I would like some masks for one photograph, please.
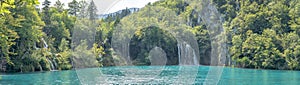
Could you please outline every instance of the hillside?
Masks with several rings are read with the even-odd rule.
[[[1,6],[0,14],[0,57],[1,61],[0,66],[2,72],[27,72],[57,70],[69,70],[73,68],[80,68],[123,65],[150,65],[155,62],[153,56],[159,56],[162,63],[158,62],[158,65],[178,65],[183,64],[192,65],[225,65],[244,68],[300,70],[300,38],[300,2],[296,0],[212,0],[212,2],[206,1],[199,3],[195,0],[168,0],[160,1],[147,5],[140,9],[133,8],[122,10],[112,14],[98,16],[96,4],[92,2],[88,3],[74,1],[69,3],[69,9],[62,8],[62,4],[58,2],[52,7],[50,7],[50,2],[45,1],[41,12],[34,6],[38,4],[38,0],[5,0],[0,2],[6,7]]]

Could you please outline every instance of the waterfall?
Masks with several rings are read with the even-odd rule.
[[[50,59],[46,58],[47,60],[50,64],[50,71],[55,71],[56,69],[57,64],[55,60],[53,58],[52,62]]]
[[[53,71],[55,68],[52,62],[52,61],[47,58],[46,57],[47,60],[50,64],[50,71]]]
[[[46,57],[47,60],[50,64],[50,71],[55,71],[57,66],[58,66],[56,61],[54,60],[56,59],[52,59],[52,61]],[[47,43],[44,39],[43,37],[41,40],[44,44],[44,48],[48,48],[48,44]],[[50,54],[51,54],[51,53],[50,52]]]
[[[181,64],[181,46],[180,48],[181,44],[178,44],[178,61],[180,66]]]
[[[48,48],[48,46],[45,40],[44,39],[43,37],[42,39],[41,39],[44,44],[44,48]]]
[[[54,60],[53,58],[54,68],[53,70],[57,69],[55,67],[58,67],[57,62],[56,63],[55,58]]]
[[[188,44],[185,42],[183,43],[179,43],[178,46],[178,55],[179,65],[199,65],[199,62],[197,57],[196,54],[195,50]]]
[[[40,71],[43,71],[42,67],[43,66],[39,65]]]
[[[199,64],[196,54],[195,50],[193,49],[190,47],[190,49],[192,49],[193,57],[194,64],[193,62],[194,65],[199,65]],[[190,46],[189,44],[188,46]]]

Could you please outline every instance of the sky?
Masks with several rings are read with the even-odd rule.
[[[157,0],[94,0],[95,3],[98,9],[98,14],[106,14],[115,12],[126,8],[126,7],[129,8],[139,8],[144,7],[147,3],[151,2],[152,3],[156,1],[159,1]],[[67,8],[68,3],[72,1],[73,0],[59,0],[64,3],[66,8]],[[49,0],[53,6],[53,4],[58,0]],[[44,2],[44,0],[39,0],[40,3]],[[88,2],[92,0],[86,0]],[[76,0],[79,1],[81,0]]]

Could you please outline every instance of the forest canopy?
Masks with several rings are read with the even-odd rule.
[[[125,60],[116,54],[117,50],[112,47],[113,32],[121,25],[131,26],[135,27],[146,23],[133,23],[136,22],[153,22],[159,29],[150,30],[145,27],[136,27],[141,29],[135,31],[135,38],[130,41],[132,46],[136,48],[132,49],[133,55],[137,55],[138,61],[136,63],[143,65],[149,65],[149,57],[145,53],[150,49],[147,45],[155,44],[163,47],[169,57],[174,57],[178,56],[176,50],[178,49],[168,48],[176,46],[176,41],[166,31],[181,30],[182,34],[187,33],[192,33],[197,41],[200,58],[200,64],[210,65],[212,45],[211,43],[209,26],[203,20],[201,11],[197,11],[195,7],[198,3],[193,3],[182,0],[164,0],[149,4],[137,11],[132,11],[127,8],[115,13],[109,14],[104,18],[99,18],[96,5],[93,1],[90,2],[73,0],[69,3],[63,3],[58,0],[54,2],[47,0],[43,2],[38,2],[38,0],[0,0],[0,71],[5,72],[26,72],[56,70],[68,70],[74,68],[74,64],[81,63],[75,68],[108,66],[121,65],[127,65],[121,62]],[[216,6],[218,12],[221,13],[222,23],[222,29],[226,34],[226,41],[228,53],[225,65],[237,67],[263,69],[275,69],[300,70],[300,0],[212,0],[212,4]],[[88,62],[74,61],[77,59],[87,59],[84,57],[90,57]],[[178,24],[169,24],[169,21],[186,22]],[[134,29],[127,27],[121,32],[126,32]],[[124,39],[129,35],[119,35]],[[171,60],[170,64],[175,64],[176,60]],[[38,8],[38,4],[42,4],[42,8]],[[79,54],[75,51],[79,51],[85,54]],[[136,21],[129,21],[136,17]],[[150,19],[147,14],[153,15]],[[64,8],[65,4],[69,8]],[[179,33],[171,35],[181,35]],[[156,38],[158,42],[153,42]],[[183,30],[177,28],[184,28]]]

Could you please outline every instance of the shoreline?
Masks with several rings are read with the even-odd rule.
[[[11,75],[16,74],[25,74],[38,73],[53,72],[68,71],[77,70],[84,69],[99,68],[103,68],[118,67],[133,67],[128,65],[123,65],[125,66],[111,66],[95,67],[79,68],[74,68],[67,70],[63,70],[47,71],[42,71],[26,72],[0,72],[0,75],[8,75],[13,74]],[[235,67],[231,66],[227,66],[225,65],[223,69],[226,68],[234,69],[238,69],[253,70],[260,70],[275,71],[300,71],[300,70],[296,70],[280,69],[263,69],[249,68]],[[200,67],[198,66],[214,67],[223,67],[221,66],[205,65],[164,65],[167,66],[196,66]]]

